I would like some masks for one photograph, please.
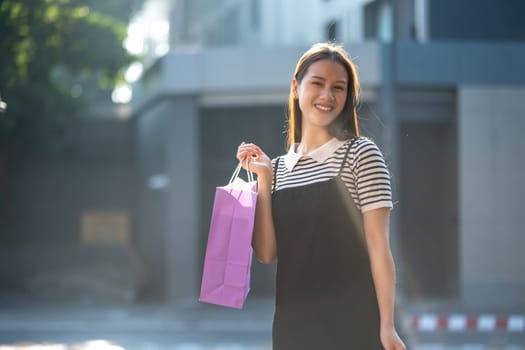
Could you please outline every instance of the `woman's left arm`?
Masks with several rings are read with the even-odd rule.
[[[363,213],[365,235],[370,259],[373,279],[376,291],[380,315],[380,333],[381,341],[385,350],[405,350],[405,346],[395,330],[394,319],[395,277],[395,268],[389,242],[389,220],[390,208],[379,208],[367,211]]]

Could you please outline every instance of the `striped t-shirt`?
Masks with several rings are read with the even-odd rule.
[[[278,160],[279,166],[274,178],[273,191],[277,191],[288,188],[296,187],[329,180],[337,175],[348,148],[350,148],[346,163],[342,168],[341,177],[359,209],[363,212],[374,209],[384,207],[392,208],[392,198],[390,180],[390,176],[382,154],[376,144],[369,139],[362,137],[351,140],[341,141],[334,138],[318,148],[305,155],[297,154],[295,150],[295,145],[291,146],[289,152],[285,155],[272,160],[274,172]]]

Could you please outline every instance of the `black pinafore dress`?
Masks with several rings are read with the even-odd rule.
[[[337,176],[327,181],[275,191],[272,195],[272,209],[277,242],[276,304],[273,325],[273,350],[343,349],[368,350],[382,350],[379,335],[379,312],[366,245],[361,215],[340,176],[351,146],[349,145]],[[273,173],[276,174],[279,163],[278,159]]]

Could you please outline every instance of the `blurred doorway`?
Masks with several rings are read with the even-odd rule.
[[[457,186],[458,179],[456,125],[453,99],[450,94],[434,94],[434,99],[429,93],[426,99],[408,98],[414,106],[414,101],[425,101],[418,107],[411,106],[412,111],[417,111],[428,117],[418,119],[409,117],[401,120],[400,127],[400,160],[399,195],[401,212],[400,217],[399,247],[402,255],[402,285],[407,296],[415,298],[455,298],[458,294],[459,267],[458,262],[458,209]],[[430,108],[429,100],[434,100],[434,105]]]

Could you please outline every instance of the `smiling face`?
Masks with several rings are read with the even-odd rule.
[[[348,92],[348,75],[346,70],[343,65],[335,61],[328,59],[321,59],[311,64],[308,68],[301,81],[293,80],[292,85],[295,96],[298,100],[302,115],[302,133],[317,130],[328,131],[328,127],[341,113],[345,105]]]

